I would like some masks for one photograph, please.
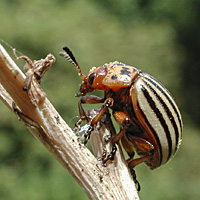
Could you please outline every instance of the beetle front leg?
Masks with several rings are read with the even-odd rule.
[[[89,122],[89,119],[84,110],[82,106],[82,104],[88,104],[103,103],[104,101],[104,99],[94,95],[86,95],[88,96],[83,96],[79,102],[78,101],[78,106],[80,119],[77,121],[73,130],[76,132],[77,131],[84,120],[88,120],[86,121]]]
[[[104,101],[104,105],[103,105],[97,110],[99,111],[97,115],[90,121],[90,126],[86,134],[85,135],[85,140],[84,144],[86,144],[90,137],[90,135],[94,128],[94,124],[95,126],[105,112],[109,109],[108,108],[112,106],[114,102],[112,98],[109,98]]]
[[[89,121],[89,119],[84,110],[82,106],[83,102],[85,105],[86,103],[89,104],[103,103],[104,101],[104,105],[103,105],[97,110],[99,111],[97,115],[89,122],[90,124],[90,126],[86,134],[85,135],[85,140],[84,144],[86,144],[90,137],[90,135],[93,130],[94,125],[99,121],[101,117],[108,108],[112,106],[114,102],[112,98],[109,98],[105,100],[104,98],[101,98],[97,96],[91,95],[86,95],[88,96],[83,96],[79,102],[78,106],[79,108],[80,117],[82,121],[85,120]]]
[[[86,115],[84,110],[82,106],[82,104],[90,104],[103,103],[105,99],[103,98],[97,97],[99,96],[91,95],[86,95],[88,96],[83,96],[79,102],[78,105],[80,117],[86,117],[87,119],[87,115]]]

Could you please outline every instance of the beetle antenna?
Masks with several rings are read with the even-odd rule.
[[[78,69],[79,76],[83,79],[85,78],[85,76],[82,72],[80,67],[75,58],[72,52],[68,47],[64,46],[63,49],[65,52],[59,52],[59,55],[64,57],[65,58]]]

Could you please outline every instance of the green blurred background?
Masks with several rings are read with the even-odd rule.
[[[153,171],[149,170],[145,164],[136,167],[137,176],[142,188],[140,195],[141,199],[155,200],[159,199],[187,199],[200,200],[200,158],[199,154],[200,134],[200,105],[199,101],[200,93],[200,80],[199,76],[200,68],[200,0],[168,0],[164,1],[154,0],[73,0],[31,0],[27,1],[21,0],[0,0],[0,38],[24,54],[35,60],[43,58],[50,52],[55,55],[57,61],[47,73],[42,82],[42,86],[50,100],[66,121],[72,128],[78,117],[78,111],[77,107],[78,99],[73,96],[78,91],[81,80],[77,74],[77,70],[64,59],[57,55],[62,46],[66,45],[72,49],[85,75],[92,66],[98,66],[108,62],[117,60],[135,66],[140,69],[151,74],[158,79],[168,88],[175,98],[182,113],[184,124],[184,132],[182,145],[174,159],[164,166]],[[25,199],[34,200],[61,200],[76,199],[83,200],[88,198],[84,192],[70,175],[28,131],[5,106],[1,101],[0,104],[0,200],[21,200]],[[12,50],[3,44],[12,57]],[[24,61],[16,61],[18,65],[23,66]],[[94,109],[99,105],[93,105]]]

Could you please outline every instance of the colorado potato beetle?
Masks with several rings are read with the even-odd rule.
[[[79,75],[83,80],[82,84],[80,86],[80,92],[75,96],[82,97],[79,102],[79,106],[80,117],[86,117],[83,109],[82,104],[89,104],[104,103],[99,109],[99,113],[90,122],[90,127],[86,135],[85,143],[86,143],[94,126],[106,110],[111,109],[115,120],[122,126],[120,132],[112,137],[113,150],[106,160],[113,159],[116,148],[115,144],[121,140],[123,146],[129,156],[128,163],[129,168],[132,169],[137,165],[143,162],[151,169],[155,169],[168,162],[176,153],[181,143],[182,137],[183,125],[181,115],[177,105],[169,91],[156,79],[149,74],[143,72],[132,66],[124,64],[120,62],[112,62],[96,68],[92,68],[87,76],[83,74],[75,58],[72,53],[67,47],[63,47],[64,52],[59,53],[66,58],[78,69]],[[104,90],[104,98],[92,95],[85,95],[95,90]],[[140,157],[135,159],[133,158],[134,154],[134,149]]]

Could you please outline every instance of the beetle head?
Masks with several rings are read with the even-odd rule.
[[[82,96],[83,96],[87,93],[91,92],[95,90],[104,90],[105,88],[105,87],[102,83],[103,78],[106,76],[106,70],[103,66],[95,68],[92,68],[87,76],[86,76],[82,73],[81,69],[76,60],[73,54],[69,48],[65,46],[63,49],[66,52],[61,52],[58,54],[64,57],[78,69],[78,73],[79,75],[83,80],[82,84],[80,86],[80,93],[76,94],[77,97]]]
[[[105,67],[101,66],[100,67],[94,68],[91,69],[89,73],[84,79],[84,80],[80,86],[80,93],[79,93],[75,96],[83,96],[87,93],[91,92],[95,90],[103,90],[105,89],[105,85],[102,84],[102,81],[106,75],[106,71]]]

